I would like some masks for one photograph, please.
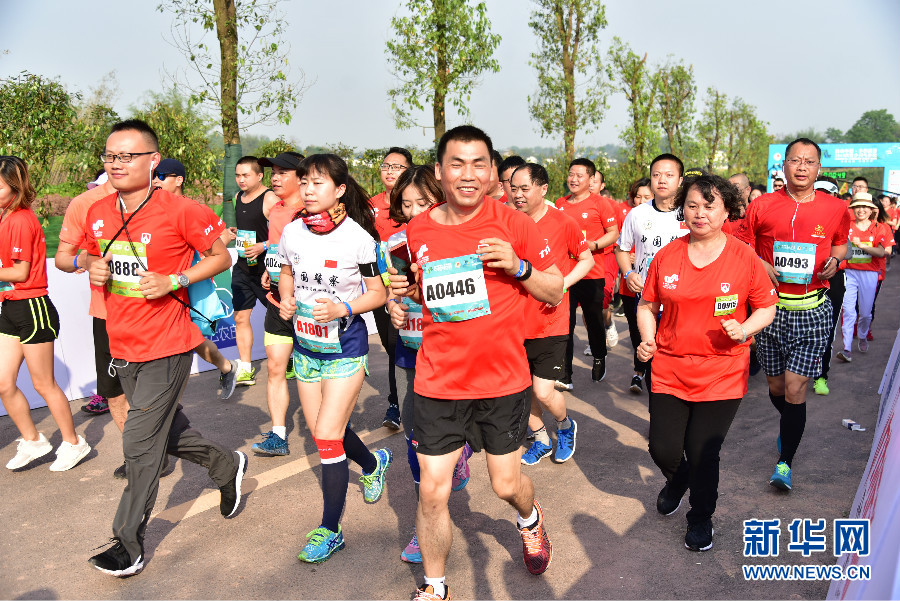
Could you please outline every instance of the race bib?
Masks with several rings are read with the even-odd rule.
[[[403,302],[408,305],[407,319],[399,330],[399,334],[402,344],[408,348],[417,349],[421,346],[422,340],[422,333],[424,328],[422,306],[408,299]]]
[[[862,247],[873,248],[873,243],[869,241],[860,241],[859,245],[851,244],[851,258],[849,259],[849,263],[854,264],[867,264],[872,263],[872,256],[862,250]]]
[[[785,283],[806,284],[810,283],[814,272],[815,262],[816,245],[811,243],[775,241],[773,251],[773,261],[775,269],[779,272],[778,281]]]
[[[277,256],[278,248],[278,244],[270,244],[268,247],[265,258],[265,263],[266,269],[270,276],[271,281],[273,284],[277,284],[279,280],[281,269],[281,263]]]
[[[321,353],[338,353],[342,352],[339,336],[339,319],[322,324],[313,319],[313,307],[301,304],[297,306],[294,318],[294,328],[298,343],[304,348],[311,351]]]
[[[0,292],[13,291],[14,287],[11,283],[3,281],[0,281]],[[0,263],[0,268],[1,268],[5,267],[4,266],[1,260]]]
[[[129,297],[144,298],[140,290],[139,282],[142,277],[135,272],[141,270],[141,263],[148,265],[145,244],[137,242],[131,243],[127,241],[118,240],[111,243],[105,240],[99,240],[100,248],[107,248],[107,253],[111,253],[109,267],[111,274],[106,286],[111,293]]]
[[[239,228],[236,233],[235,247],[240,258],[246,258],[245,249],[256,244],[256,231],[240,230]]]
[[[715,298],[715,308],[714,315],[716,316],[729,315],[734,313],[738,306],[738,295],[721,296]]]
[[[471,254],[463,256],[426,263],[422,271],[423,283],[422,287],[424,303],[431,311],[434,322],[464,321],[491,314],[482,262],[479,255]]]

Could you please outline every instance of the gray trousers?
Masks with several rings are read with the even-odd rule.
[[[159,482],[166,453],[206,467],[212,479],[219,488],[226,485],[236,476],[238,464],[234,452],[202,437],[197,430],[192,429],[178,402],[186,386],[191,364],[191,352],[140,363],[129,363],[115,358],[116,371],[130,406],[123,432],[123,448],[127,470],[127,485],[124,491],[113,522],[113,533],[123,544],[133,561],[143,554],[144,532],[156,500]]]

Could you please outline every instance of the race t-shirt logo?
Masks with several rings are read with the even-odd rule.
[[[669,276],[664,276],[664,280],[663,287],[667,289],[673,290],[677,288],[677,283],[679,279],[678,274],[673,274]]]
[[[583,213],[582,214],[582,218],[586,219],[588,218],[588,214],[589,213],[585,212]]]
[[[545,239],[545,248],[541,250],[539,254],[541,258],[543,258],[550,254],[551,250],[548,239]]]
[[[422,244],[416,253],[416,263],[421,267],[430,260],[426,253],[429,251],[427,244]]]
[[[721,283],[720,287],[723,293],[727,294],[729,292],[730,288],[730,283]]]
[[[149,233],[142,233],[141,236],[141,242],[144,244],[149,244],[151,240],[151,234]]]
[[[825,231],[822,225],[816,225],[811,235],[814,237],[819,237],[824,238],[825,236]]]
[[[101,235],[102,230],[101,229],[104,225],[104,223],[102,219],[98,219],[92,226],[92,230],[93,230],[95,236],[97,236]]]

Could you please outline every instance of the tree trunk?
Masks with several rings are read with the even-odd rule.
[[[433,108],[434,142],[436,148],[439,141],[446,131],[446,116],[445,112],[448,70],[446,53],[447,51],[447,45],[444,38],[445,34],[445,25],[441,22],[436,23],[438,44],[436,50],[437,54],[437,63],[436,84],[434,89]],[[437,13],[437,6],[434,11]]]
[[[562,59],[565,83],[565,109],[563,129],[565,154],[569,163],[574,159],[575,151],[574,142],[577,126],[577,118],[575,104],[575,90],[574,61],[573,56],[577,49],[573,48],[573,42],[572,38],[574,3],[569,3],[566,24],[563,23],[562,14],[558,15],[557,22],[560,30],[562,42]]]
[[[225,149],[225,159],[223,179],[223,219],[229,227],[235,226],[234,207],[231,201],[238,189],[233,175],[236,164],[242,154],[237,111],[237,50],[238,40],[236,18],[235,0],[213,0],[216,22],[216,31],[220,47],[221,65],[221,120]]]

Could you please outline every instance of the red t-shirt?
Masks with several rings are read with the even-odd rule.
[[[889,217],[890,222],[897,222],[900,218],[900,208],[893,208],[888,211]],[[891,227],[892,231],[896,231],[898,229],[897,226],[892,225]]]
[[[541,252],[542,256],[548,253],[563,275],[566,275],[573,269],[578,257],[587,247],[586,241],[577,223],[571,217],[551,207],[547,207],[545,214],[536,223],[539,231],[545,240],[545,245]],[[556,307],[540,301],[529,295],[527,299],[525,338],[531,339],[562,335],[567,335],[569,331],[569,306],[568,291]]]
[[[133,362],[144,362],[190,351],[203,341],[203,337],[190,318],[189,310],[169,295],[153,300],[145,299],[138,288],[139,277],[132,273],[141,267],[134,252],[149,271],[168,276],[189,269],[195,251],[204,252],[210,249],[226,226],[206,205],[156,189],[150,200],[136,213],[125,213],[125,220],[134,215],[128,224],[131,240],[124,230],[108,249],[113,255],[110,265],[112,275],[104,291],[108,313],[107,326],[112,357]],[[91,254],[98,256],[123,224],[117,195],[110,195],[92,206],[87,217],[86,247]],[[182,288],[172,294],[188,303],[188,291]]]
[[[22,208],[11,213],[7,212],[3,215],[0,225],[0,267],[5,268],[12,267],[15,260],[31,263],[27,279],[23,282],[0,282],[0,300],[20,300],[40,297],[47,295],[46,248],[44,232],[34,212],[29,208]]]
[[[60,240],[74,246],[78,249],[84,248],[87,213],[91,206],[98,201],[117,192],[110,182],[108,181],[103,184],[80,194],[71,200],[66,210],[59,236]],[[107,316],[102,288],[90,285],[90,294],[89,315],[105,320]]]
[[[285,206],[284,201],[280,200],[271,207],[268,220],[269,224],[269,237],[268,244],[279,244],[284,227],[293,220],[295,214],[302,210],[304,206],[302,202],[297,206],[289,208]]]
[[[867,228],[861,231],[854,221],[849,230],[848,239],[850,243],[851,258],[841,263],[842,268],[866,271],[880,271],[882,266],[886,263],[885,259],[874,257],[861,250],[853,243],[853,239],[859,237],[861,246],[870,247],[882,246],[887,249],[894,244],[888,225],[875,222],[870,222]]]
[[[613,206],[617,224],[621,232],[621,230],[625,218],[630,211],[632,207],[626,202],[612,202],[611,205]]]
[[[405,228],[390,218],[390,196],[386,191],[370,198],[374,217],[375,226],[381,242],[387,242],[390,236],[402,230]]]
[[[759,196],[749,207],[735,234],[738,238],[751,245],[759,256],[783,274],[792,273],[797,280],[808,278],[809,282],[779,282],[778,292],[794,295],[802,295],[828,286],[827,280],[821,280],[815,275],[823,269],[831,253],[831,247],[846,244],[851,223],[844,201],[817,190],[813,201],[798,203],[788,196],[786,189]],[[779,257],[776,265],[775,256],[776,242],[779,247]]]
[[[651,263],[642,294],[644,301],[661,303],[664,308],[656,335],[657,352],[653,359],[652,392],[669,394],[686,401],[710,401],[741,398],[747,391],[750,338],[743,344],[732,341],[721,327],[721,320],[736,319],[740,324],[746,319],[748,302],[753,309],[768,307],[776,304],[777,298],[764,266],[750,247],[729,235],[721,255],[710,264],[702,268],[695,267],[688,257],[689,235],[672,241],[658,252]]]
[[[521,392],[532,383],[524,347],[526,302],[529,295],[522,284],[501,270],[483,267],[483,279],[480,278],[480,261],[464,259],[476,252],[480,239],[499,238],[509,242],[519,258],[531,262],[534,270],[545,270],[554,264],[550,253],[543,253],[547,245],[537,226],[530,217],[490,199],[483,201],[479,211],[466,223],[452,226],[437,224],[431,215],[440,204],[415,217],[407,226],[407,242],[413,258],[422,269],[423,337],[416,364],[415,392],[426,397],[449,400],[493,398]],[[448,315],[464,309],[472,316],[489,306],[490,313],[462,321],[435,321],[433,310]],[[456,272],[468,266],[476,271]],[[486,291],[487,303],[482,299]]]
[[[607,229],[616,225],[616,218],[614,210],[606,199],[595,194],[591,194],[580,202],[571,202],[571,195],[558,199],[555,203],[556,208],[565,212],[578,223],[587,240],[595,241],[607,234]],[[602,257],[596,257],[613,251],[615,243],[605,248],[597,251],[592,251],[596,258],[595,265],[584,279],[601,279],[605,277],[606,264]]]

